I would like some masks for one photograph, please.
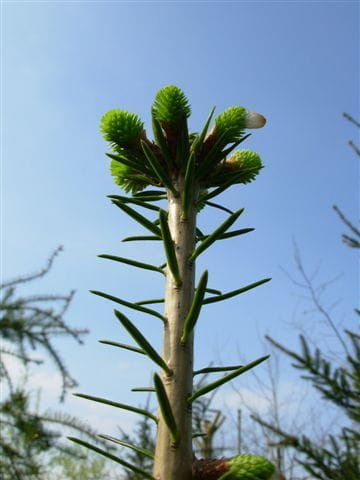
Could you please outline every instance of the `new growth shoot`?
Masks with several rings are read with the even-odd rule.
[[[197,433],[192,431],[191,406],[198,398],[234,379],[267,359],[263,357],[236,368],[224,367],[222,371],[226,373],[210,383],[194,391],[193,347],[196,324],[202,320],[203,306],[243,294],[269,281],[265,278],[224,293],[207,286],[214,283],[210,271],[204,270],[196,284],[195,271],[197,258],[215,243],[251,232],[252,228],[230,229],[234,224],[242,219],[243,208],[234,211],[211,201],[233,185],[242,186],[255,180],[263,166],[259,154],[249,150],[236,150],[249,136],[248,130],[265,126],[265,117],[242,106],[232,106],[214,118],[215,106],[211,111],[200,133],[189,132],[188,125],[191,109],[188,99],[182,90],[175,86],[166,86],[159,91],[151,108],[153,138],[149,138],[139,115],[120,109],[109,110],[101,119],[101,131],[109,146],[110,170],[115,182],[127,195],[114,194],[109,196],[113,205],[143,227],[145,235],[125,237],[125,242],[152,241],[162,242],[164,249],[164,264],[160,266],[112,254],[101,254],[101,258],[151,271],[165,278],[165,292],[163,298],[131,302],[118,296],[119,292],[106,293],[97,290],[91,291],[96,295],[111,301],[119,308],[125,307],[151,316],[154,322],[161,320],[163,327],[163,348],[161,353],[157,352],[132,320],[116,309],[115,319],[134,341],[131,345],[103,339],[101,343],[147,356],[160,371],[153,376],[153,385],[149,388],[136,388],[135,391],[153,392],[158,400],[159,409],[157,417],[148,411],[101,397],[79,394],[83,398],[147,416],[156,422],[157,436],[155,452],[146,452],[154,460],[153,473],[141,471],[142,477],[157,480],[215,480],[219,479],[268,480],[275,469],[266,459],[252,455],[239,455],[230,459],[201,460],[194,457],[192,442]],[[205,207],[221,209],[227,216],[220,226],[206,235],[197,228],[197,213]],[[71,439],[106,456],[139,474],[139,466],[129,464],[117,456],[73,438]],[[104,434],[102,438],[119,443],[115,438]],[[167,208],[159,208],[159,201],[167,201]],[[161,313],[156,308],[157,303],[165,306]],[[140,446],[126,444],[130,448],[140,450]],[[217,368],[210,372],[216,374],[222,369]]]

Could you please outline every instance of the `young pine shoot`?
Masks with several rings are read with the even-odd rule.
[[[101,131],[110,148],[110,170],[115,182],[129,196],[109,195],[112,203],[144,228],[144,235],[126,237],[124,241],[159,241],[163,242],[165,265],[158,266],[112,254],[101,254],[101,258],[162,274],[166,282],[164,298],[132,302],[118,297],[117,291],[110,294],[99,291],[91,292],[115,303],[151,316],[150,321],[161,321],[163,325],[163,351],[158,353],[131,320],[116,309],[114,313],[122,328],[130,334],[135,344],[128,345],[108,340],[100,340],[104,344],[125,349],[134,354],[146,355],[160,371],[153,376],[153,387],[133,390],[153,392],[158,400],[159,409],[156,417],[147,411],[104,398],[78,394],[83,398],[134,412],[156,421],[157,435],[155,452],[146,452],[154,461],[152,475],[140,469],[142,477],[156,480],[268,480],[274,472],[274,466],[264,458],[253,455],[241,455],[228,459],[196,459],[193,453],[193,438],[191,413],[193,401],[239,376],[267,359],[262,357],[242,366],[207,369],[211,373],[228,372],[209,384],[193,392],[193,377],[206,369],[193,371],[193,349],[195,326],[202,318],[204,305],[225,300],[244,293],[267,282],[269,278],[259,280],[226,293],[206,287],[214,282],[210,271],[203,271],[195,283],[196,259],[216,242],[251,232],[253,228],[229,229],[236,223],[243,212],[242,208],[234,211],[210,201],[234,185],[242,185],[252,182],[263,167],[258,153],[248,150],[235,150],[249,135],[246,130],[264,127],[265,117],[241,106],[232,106],[214,118],[214,107],[200,133],[189,133],[187,124],[192,109],[183,91],[175,86],[166,86],[159,91],[151,108],[153,139],[147,137],[143,122],[136,114],[118,108],[107,112],[101,120]],[[205,207],[221,209],[228,216],[212,233],[203,234],[196,225],[197,212]],[[72,438],[76,442],[114,460],[125,467],[139,474],[139,467],[131,465],[106,451]],[[144,305],[164,303],[163,313]],[[120,445],[137,450],[142,447],[118,441]],[[167,200],[167,210],[161,209],[156,203],[161,200]],[[115,443],[115,438],[105,434],[101,437]],[[158,216],[155,221],[147,216],[149,212]]]

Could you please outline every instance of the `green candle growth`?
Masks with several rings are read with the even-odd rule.
[[[84,398],[148,416],[157,424],[156,452],[147,452],[154,462],[152,475],[99,448],[77,439],[72,440],[110,458],[123,466],[154,480],[268,480],[275,469],[266,459],[252,455],[242,455],[229,459],[196,460],[193,453],[193,439],[191,406],[193,401],[244,373],[269,358],[262,357],[235,369],[223,368],[224,375],[194,391],[193,347],[196,324],[201,321],[204,305],[222,301],[249,291],[269,281],[270,279],[255,280],[249,285],[236,285],[234,290],[224,293],[207,287],[214,283],[210,270],[203,271],[196,282],[195,271],[197,258],[216,242],[251,232],[252,228],[230,229],[234,224],[242,221],[243,208],[235,211],[211,201],[233,185],[247,184],[254,181],[263,166],[258,154],[249,150],[235,150],[249,135],[246,130],[265,126],[265,117],[241,106],[232,106],[214,118],[214,107],[200,133],[189,133],[187,124],[192,109],[183,91],[175,86],[166,86],[159,91],[151,108],[153,140],[148,138],[142,121],[136,114],[117,109],[108,111],[101,120],[101,131],[111,150],[107,155],[110,159],[110,171],[115,181],[128,195],[109,195],[112,203],[144,228],[145,235],[128,237],[123,241],[159,241],[163,243],[165,264],[158,266],[115,255],[101,254],[101,258],[160,273],[166,282],[164,298],[133,303],[112,294],[96,291],[91,292],[113,302],[119,310],[123,306],[140,311],[151,316],[153,321],[161,321],[163,326],[163,351],[158,353],[131,320],[120,311],[115,309],[115,319],[133,338],[135,346],[125,345],[109,340],[101,343],[129,350],[134,354],[147,355],[159,370],[154,376],[153,385],[149,390],[154,392],[160,406],[156,417],[149,412],[107,399],[79,394]],[[204,208],[217,208],[227,213],[227,218],[212,232],[204,234],[196,227],[197,212]],[[150,305],[164,303],[164,310],[161,314]],[[167,209],[161,209],[156,203],[162,200],[167,200]],[[157,220],[147,218],[149,211],[158,215]],[[106,435],[102,437],[116,443],[116,439]],[[130,445],[130,448],[141,450],[139,446]]]

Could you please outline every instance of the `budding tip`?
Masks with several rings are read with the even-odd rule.
[[[256,112],[251,110],[247,110],[246,113],[246,127],[251,129],[262,128],[266,123],[266,118],[262,115]]]

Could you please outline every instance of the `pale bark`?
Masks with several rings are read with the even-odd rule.
[[[182,284],[177,286],[169,270],[166,275],[165,316],[167,320],[164,330],[163,347],[163,357],[173,372],[173,376],[168,376],[163,372],[162,377],[180,435],[178,444],[172,444],[168,429],[159,412],[159,419],[153,476],[158,480],[190,480],[192,476],[192,433],[191,408],[186,400],[192,393],[193,369],[193,334],[185,345],[181,344],[180,340],[182,333],[183,322],[188,312],[194,293],[195,264],[190,264],[188,259],[195,246],[196,209],[193,201],[189,210],[186,222],[181,217],[182,209],[181,193],[183,189],[183,179],[179,178],[175,185],[180,194],[176,197],[168,191],[168,223],[172,238],[175,244],[176,253]]]

